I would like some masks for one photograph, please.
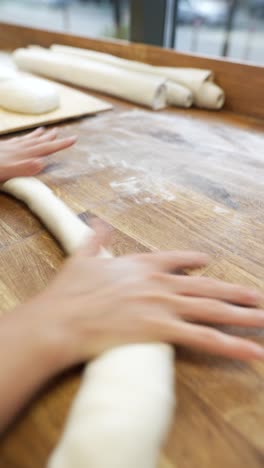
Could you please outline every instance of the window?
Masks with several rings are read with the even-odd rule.
[[[166,16],[164,12],[170,3],[175,5],[170,11],[169,22],[173,32],[170,46],[180,51],[217,56],[227,56],[236,59],[264,64],[264,0],[129,0],[7,0],[0,0],[0,20],[41,28],[51,29],[85,36],[98,37],[114,37],[129,39],[131,33],[133,40],[143,41],[140,30],[149,30],[159,44],[164,45],[155,25],[151,31],[151,18],[156,15],[156,23],[160,21],[160,26],[166,34],[166,25],[161,24]],[[139,18],[141,12],[135,8],[135,3],[147,9],[146,19]],[[130,18],[134,14],[132,24],[137,25],[134,32],[130,30]],[[159,13],[163,7],[163,14]]]

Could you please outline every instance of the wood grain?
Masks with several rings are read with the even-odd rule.
[[[227,98],[225,108],[230,111],[256,117],[264,118],[264,67],[251,65],[232,61],[180,53],[167,49],[163,49],[142,44],[132,44],[124,41],[110,40],[100,40],[41,30],[2,23],[0,23],[0,41],[1,47],[11,50],[20,47],[24,47],[30,44],[37,44],[45,47],[49,46],[53,43],[58,43],[105,52],[129,59],[141,61],[155,65],[206,68],[212,69],[215,73],[217,83],[225,90]]]
[[[113,112],[61,125],[62,135],[78,134],[78,142],[74,147],[51,157],[48,166],[40,178],[52,188],[85,222],[89,223],[92,216],[98,216],[113,227],[113,251],[115,255],[163,249],[197,249],[211,254],[211,261],[207,267],[194,273],[264,289],[263,156],[264,122],[225,111],[218,113],[194,110],[189,111],[171,110],[160,113],[147,112],[112,98]],[[264,363],[244,363],[212,357],[182,349],[177,350],[177,384],[179,405],[171,433],[165,448],[166,456],[161,467],[180,468],[259,468],[264,465]],[[5,313],[43,288],[51,279],[63,261],[63,253],[52,237],[22,204],[5,195],[0,195],[0,289],[1,311]],[[0,468],[43,468],[52,449],[60,436],[70,405],[79,385],[81,372],[80,368],[59,377],[48,385],[29,405],[0,442]],[[261,330],[232,328],[233,332],[264,344],[264,335]],[[45,42],[54,41],[54,34],[44,33]]]

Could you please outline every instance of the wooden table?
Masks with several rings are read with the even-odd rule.
[[[218,80],[226,89],[228,98],[226,109],[218,113],[195,110],[182,111],[169,109],[159,113],[153,113],[126,103],[106,98],[115,105],[115,110],[99,116],[69,123],[61,127],[62,134],[78,133],[78,144],[73,148],[50,158],[49,165],[41,178],[86,222],[94,214],[113,226],[113,250],[116,255],[159,249],[198,249],[211,254],[211,264],[199,274],[255,286],[264,290],[264,227],[263,214],[264,158],[263,153],[264,105],[264,69],[179,54],[141,45],[130,45],[79,38],[0,24],[0,42],[2,47],[11,48],[32,43],[47,45],[53,42],[84,46],[154,63],[205,66],[215,69]],[[212,357],[179,349],[177,365],[178,412],[165,450],[173,468],[257,468],[264,467],[264,365],[260,363],[244,363]],[[0,228],[0,279],[1,309],[7,311],[44,287],[63,261],[63,252],[43,227],[23,205],[5,195],[1,195]],[[59,436],[70,405],[80,382],[80,369],[76,369],[55,380],[34,400],[0,443],[0,468],[42,468]],[[234,331],[264,344],[263,333],[252,329]]]

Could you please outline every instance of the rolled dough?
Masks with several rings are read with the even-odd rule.
[[[126,70],[97,61],[84,59],[80,57],[73,57],[65,54],[57,53],[38,47],[37,48],[19,49],[14,52],[13,57],[16,64],[22,69],[73,84],[105,93],[143,105],[158,110],[166,107],[166,78],[146,74],[135,71]]]
[[[214,82],[206,81],[200,86],[199,90],[196,94],[196,106],[202,108],[213,109],[220,109],[223,107],[225,100],[225,96],[223,90],[218,86]]]
[[[103,354],[86,367],[81,386],[70,411],[64,433],[48,464],[48,468],[157,468],[160,452],[169,429],[175,402],[174,385],[174,361],[172,348],[164,344],[155,344],[137,344],[115,348]],[[37,215],[61,244],[67,253],[71,253],[89,236],[94,232],[87,226],[60,200],[56,197],[50,189],[35,178],[14,178],[0,185],[0,190],[10,194],[22,201]],[[102,255],[111,255],[103,250]]]
[[[62,53],[69,56],[76,57],[80,57],[104,63],[125,69],[132,70],[152,75],[163,76],[171,82],[177,83],[193,94],[193,102],[196,106],[211,109],[219,109],[223,106],[225,99],[224,91],[218,86],[214,93],[210,86],[202,86],[208,82],[212,82],[214,78],[213,72],[209,70],[194,68],[171,67],[155,66],[144,63],[117,57],[112,55],[84,49],[55,44],[50,47],[55,52]],[[184,92],[179,90],[175,93],[170,84],[168,87],[168,102],[172,105],[187,107]]]
[[[167,103],[172,106],[188,108],[192,106],[193,102],[193,95],[191,91],[187,88],[177,83],[172,81],[168,81],[166,85],[167,87]]]
[[[55,44],[50,47],[55,52],[62,53],[67,55],[76,56],[117,66],[146,73],[159,75],[165,77],[171,81],[175,81],[183,85],[187,84],[194,89],[196,86],[200,86],[202,82],[213,79],[213,74],[210,70],[206,70],[193,68],[171,67],[156,66],[137,61],[120,58],[109,54],[68,46]],[[36,46],[30,46],[34,49]]]

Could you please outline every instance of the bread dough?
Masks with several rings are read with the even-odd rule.
[[[55,44],[51,46],[51,50],[55,52],[67,55],[84,58],[105,63],[119,67],[122,67],[126,69],[164,76],[169,80],[177,82],[184,86],[186,82],[190,88],[199,87],[202,82],[213,79],[213,71],[193,68],[171,67],[166,67],[150,65],[145,63],[121,58],[109,54],[68,46]],[[36,46],[31,46],[30,49],[36,49]]]
[[[34,177],[17,177],[9,180],[0,185],[1,190],[10,194],[25,203],[33,213],[39,217],[43,223],[59,242],[67,254],[73,253],[82,243],[85,239],[93,234],[93,231],[85,224],[44,184]]]
[[[0,84],[3,81],[8,80],[6,79],[16,78],[18,75],[16,71],[9,67],[1,67],[0,70]]]
[[[53,454],[48,464],[48,468],[157,468],[161,449],[165,441],[171,419],[174,402],[173,391],[173,353],[169,346],[161,344],[149,344],[147,345],[131,345],[113,349],[102,355],[86,368],[79,393],[71,409],[63,436],[58,447]]]
[[[56,86],[43,80],[33,77],[26,77],[22,76],[13,77],[1,80],[0,81],[0,107],[13,112],[29,114],[40,114],[49,112],[55,109],[59,106],[59,94],[56,88]]]
[[[224,91],[218,87],[213,91],[212,86],[208,85],[204,86],[205,83],[213,82],[214,75],[211,70],[191,68],[155,66],[140,62],[120,58],[112,55],[84,49],[55,44],[50,47],[55,52],[62,53],[69,56],[76,57],[80,57],[104,63],[125,69],[132,70],[153,75],[163,76],[171,82],[177,83],[186,89],[187,88],[193,95],[193,102],[197,107],[201,107],[209,109],[219,109],[223,106],[225,99]],[[179,90],[175,93],[169,83],[168,86],[168,103],[179,106],[186,102],[184,98],[185,94]],[[177,99],[174,98],[176,94]]]
[[[40,74],[55,79],[98,91],[143,105],[158,110],[166,107],[166,80],[164,77],[154,76],[139,72],[126,70],[97,61],[84,59],[79,57],[74,57],[64,54],[56,53],[39,47],[37,48],[19,49],[14,52],[13,57],[15,62],[21,69]]]
[[[193,102],[193,95],[191,91],[187,88],[182,86],[177,83],[172,81],[168,81],[166,85],[167,87],[167,103],[172,106],[188,108],[192,106]]]
[[[106,352],[86,367],[80,389],[70,411],[64,433],[48,464],[48,468],[156,468],[161,450],[169,429],[175,402],[174,383],[174,359],[172,347],[157,343],[123,346]],[[22,201],[37,215],[61,244],[67,253],[71,253],[89,236],[93,235],[93,231],[86,225],[60,200],[56,197],[50,189],[35,178],[14,178],[0,185],[1,190],[10,194]],[[107,251],[101,251],[102,255],[110,255]]]
[[[222,89],[214,83],[209,81],[206,81],[201,85],[199,89],[195,94],[195,98],[196,106],[201,108],[205,108],[215,110],[221,109],[223,107],[225,100],[225,95]]]

